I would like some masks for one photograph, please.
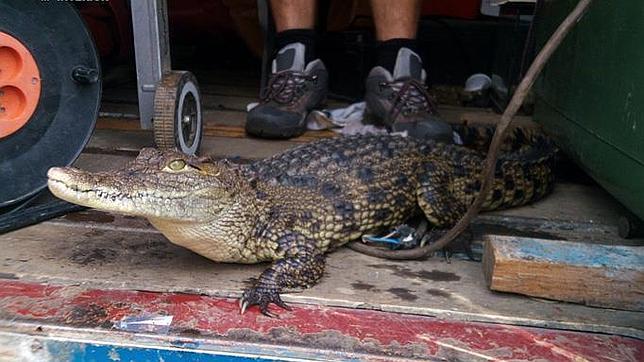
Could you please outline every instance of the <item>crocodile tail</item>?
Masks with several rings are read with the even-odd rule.
[[[494,210],[524,205],[542,198],[552,191],[554,184],[554,162],[557,150],[552,141],[544,134],[536,129],[515,128],[510,132],[503,145],[496,166],[494,183],[491,191],[482,206],[483,210]],[[483,167],[485,155],[495,129],[487,128],[462,127],[456,130],[461,137],[465,147],[474,149],[479,156],[479,160],[464,183],[464,201],[467,206],[472,203],[480,188],[480,175]]]
[[[501,152],[516,152],[526,147],[530,147],[533,145],[542,144],[548,140],[544,133],[539,129],[535,127],[516,127],[511,129],[505,137],[501,146]],[[458,134],[461,145],[479,152],[487,153],[495,131],[495,127],[481,126],[453,125],[453,130]]]

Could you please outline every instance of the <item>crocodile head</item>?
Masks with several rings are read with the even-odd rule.
[[[89,172],[69,167],[48,169],[48,187],[54,195],[69,202],[106,211],[139,216],[160,220],[171,220],[175,222],[205,222],[215,219],[219,213],[234,202],[234,196],[241,179],[232,167],[225,162],[218,162],[185,155],[175,151],[161,151],[146,147],[140,153],[137,158],[122,169],[108,172]]]

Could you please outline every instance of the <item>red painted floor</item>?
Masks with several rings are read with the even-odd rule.
[[[236,300],[189,294],[112,290],[95,290],[76,287],[47,285],[0,279],[0,319],[7,321],[15,320],[73,327],[108,329],[115,328],[123,318],[161,315],[172,316],[172,322],[167,333],[188,339],[192,337],[247,341],[280,345],[286,345],[397,357],[420,358],[444,358],[469,356],[473,359],[491,360],[604,361],[643,361],[644,342],[626,337],[502,325],[441,320],[429,317],[364,310],[293,304],[293,311],[275,309],[280,318],[269,318],[261,315],[255,307],[241,316]]]

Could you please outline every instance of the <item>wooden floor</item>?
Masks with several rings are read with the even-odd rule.
[[[239,265],[217,264],[170,243],[144,220],[87,210],[0,236],[3,252],[0,258],[0,277],[65,285],[136,290],[185,292],[225,297],[238,297],[247,279],[258,275],[266,265]],[[468,320],[608,333],[644,338],[644,317],[642,313],[596,308],[492,292],[486,288],[480,263],[456,258],[448,262],[443,257],[433,257],[426,261],[392,262],[369,257],[344,249],[330,255],[326,275],[318,285],[303,292],[284,295],[286,302],[340,306],[434,316],[446,319]],[[596,243],[631,243],[617,237],[617,218],[623,210],[615,200],[596,186],[566,182],[557,184],[554,194],[536,204],[507,211],[490,213],[479,216],[472,228],[472,238],[479,247],[484,234],[522,235]],[[219,74],[210,74],[211,84],[202,83],[206,122],[202,154],[245,159],[262,158],[315,138],[332,136],[331,132],[310,132],[294,140],[277,142],[248,138],[242,133],[246,104],[255,101],[257,90],[255,79],[235,79]],[[87,148],[77,161],[75,166],[91,170],[115,169],[134,157],[140,148],[154,145],[151,132],[139,129],[134,85],[130,84],[106,90],[97,129]],[[471,121],[492,122],[499,117],[490,112],[444,105],[440,111],[451,121]]]

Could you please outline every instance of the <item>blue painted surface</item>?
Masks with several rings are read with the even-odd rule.
[[[241,355],[227,355],[199,352],[188,350],[180,350],[134,347],[129,347],[106,345],[100,345],[88,343],[63,341],[48,341],[46,347],[53,361],[88,362],[118,361],[123,362],[152,362],[163,361],[167,362],[178,361],[190,361],[199,362],[204,361],[227,362],[247,362],[284,361],[285,359],[265,357],[252,357]]]
[[[630,247],[603,245],[591,245],[583,243],[567,242],[523,238],[510,240],[515,246],[519,257],[528,260],[550,261],[556,263],[562,263],[585,266],[592,266],[614,268],[644,269],[644,252]]]

